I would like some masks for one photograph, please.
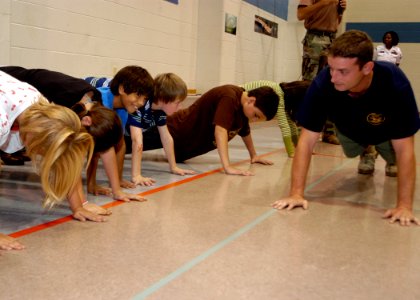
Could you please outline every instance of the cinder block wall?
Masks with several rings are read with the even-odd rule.
[[[253,80],[266,79],[279,82],[299,79],[302,47],[301,42],[305,32],[302,22],[296,21],[296,10],[299,0],[288,0],[288,17],[281,18],[245,1],[239,0],[180,0],[177,5],[164,0],[1,0],[0,4],[0,65],[18,65],[30,68],[46,68],[63,72],[75,76],[111,76],[122,67],[131,64],[142,65],[154,76],[163,72],[175,72],[187,82],[188,87],[201,93],[217,85],[228,83],[242,83]],[[378,1],[348,0],[348,8],[345,15],[344,23],[395,22],[419,22],[420,0],[382,0],[378,6]],[[401,66],[411,81],[418,99],[420,98],[420,43],[407,43],[401,42],[404,58]],[[254,32],[254,20],[256,14],[278,24],[278,39]],[[237,31],[235,35],[224,32],[225,13],[237,15]],[[260,6],[265,1],[253,1]]]

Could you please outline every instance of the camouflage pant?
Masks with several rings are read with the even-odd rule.
[[[332,38],[329,36],[322,36],[307,32],[302,42],[303,46],[302,72],[302,79],[307,80],[313,80],[320,70],[326,65],[327,59],[327,51],[330,46],[332,42]]]
[[[303,46],[302,73],[302,79],[307,80],[313,80],[319,72],[327,63],[327,51],[331,44],[333,39],[329,36],[322,36],[312,33],[307,32],[302,42]],[[334,124],[327,120],[323,130],[324,134],[335,135],[335,128]]]

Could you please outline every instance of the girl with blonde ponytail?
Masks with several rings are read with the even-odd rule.
[[[45,193],[44,206],[50,208],[67,198],[74,218],[81,220],[104,221],[104,217],[90,212],[83,208],[82,171],[86,164],[89,164],[94,148],[94,143],[92,138],[81,125],[79,118],[74,112],[67,108],[50,103],[33,87],[14,78],[0,71],[0,149],[8,153],[13,153],[25,147],[41,179],[42,187]],[[8,250],[15,249],[24,249],[23,245],[10,237],[0,233],[0,249]]]
[[[19,117],[19,129],[20,135],[25,145],[28,156],[30,156],[37,172],[40,176],[43,189],[46,195],[44,202],[44,206],[50,208],[67,197],[69,191],[73,189],[79,181],[84,167],[84,161],[87,154],[88,163],[93,153],[93,140],[90,134],[87,133],[81,125],[79,119],[76,114],[69,109],[64,107],[50,104],[47,100],[43,99],[32,105]]]

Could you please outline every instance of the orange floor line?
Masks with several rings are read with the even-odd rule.
[[[73,216],[68,216],[42,224],[37,225],[20,231],[9,234],[10,237],[16,238],[20,237],[48,228],[67,222],[73,220]]]
[[[217,169],[198,174],[194,176],[186,178],[182,180],[167,184],[138,194],[138,195],[143,196],[149,195],[190,182],[213,174],[222,171],[222,167]],[[41,224],[25,229],[9,234],[10,237],[16,238],[20,237],[36,232],[67,222],[73,220],[73,218],[71,215],[65,217],[42,224]],[[123,201],[116,200],[101,206],[107,208],[114,207],[122,204],[127,202]],[[274,154],[275,153],[283,151],[283,149],[280,149],[260,155],[262,157]],[[249,161],[249,159],[234,163],[231,165],[238,165],[243,163]]]

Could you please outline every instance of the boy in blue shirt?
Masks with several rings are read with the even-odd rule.
[[[122,123],[122,127],[125,128],[129,115],[135,113],[140,108],[144,106],[148,98],[153,97],[153,79],[147,70],[139,66],[126,66],[117,73],[108,86],[97,87],[101,94],[103,105],[116,111],[120,118]],[[119,176],[121,187],[128,188],[134,188],[135,184],[123,179],[122,175],[126,146],[123,137],[120,142],[115,148],[116,158],[114,153],[109,153],[109,157],[105,159],[117,160],[118,170],[105,170],[113,174],[107,174],[108,177]],[[94,194],[102,194],[109,195],[112,191],[108,188],[96,186],[96,172],[98,160],[93,159],[89,168],[89,178],[95,181],[87,183],[91,186],[95,186]],[[98,83],[96,78],[89,77],[85,80],[94,85]],[[129,201],[126,197],[124,200]],[[137,200],[145,200],[143,199],[134,199]]]
[[[187,95],[187,88],[185,82],[178,76],[172,73],[165,73],[157,76],[154,81],[154,94],[153,99],[147,99],[146,104],[134,114],[128,117],[128,122],[132,144],[132,182],[137,185],[141,185],[150,186],[155,182],[154,179],[142,176],[141,171],[141,163],[143,147],[143,132],[149,132],[157,129],[159,133],[160,139],[167,157],[171,173],[179,175],[195,174],[194,171],[179,168],[176,163],[174,151],[174,144],[173,139],[166,125],[166,116],[171,115],[178,110],[179,106]]]

